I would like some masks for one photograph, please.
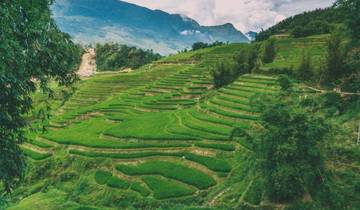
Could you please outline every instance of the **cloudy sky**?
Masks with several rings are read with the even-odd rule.
[[[228,23],[228,22],[232,23],[240,30],[244,32],[251,30],[258,31],[262,28],[266,29],[285,18],[301,12],[330,6],[335,0],[123,0],[128,2],[133,3],[153,9],[160,9],[170,13],[176,13],[185,15],[194,19],[203,25],[214,25]]]

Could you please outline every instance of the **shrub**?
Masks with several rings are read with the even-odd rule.
[[[107,171],[99,170],[100,171],[96,171],[95,175],[95,179],[98,184],[102,185],[107,184],[110,179],[112,176],[112,174],[111,173]]]
[[[281,88],[281,90],[286,91],[292,88],[292,83],[290,79],[287,75],[280,75],[278,79],[279,84]]]

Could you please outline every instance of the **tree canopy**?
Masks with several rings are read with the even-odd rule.
[[[97,43],[96,48],[96,62],[98,71],[113,70],[118,70],[122,68],[132,68],[134,69],[146,64],[150,63],[161,58],[159,54],[155,53],[151,50],[144,50],[124,45],[116,44],[106,44],[102,45]]]
[[[261,169],[266,181],[266,191],[268,196],[274,201],[292,201],[303,197],[305,193],[312,191],[321,184],[321,175],[324,171],[324,167],[322,146],[327,135],[330,130],[330,127],[323,117],[316,115],[304,106],[301,106],[302,102],[297,95],[289,92],[280,95],[274,98],[266,97],[261,98],[263,106],[261,106],[262,113],[261,116],[261,130],[258,139],[256,149],[260,163]]]
[[[55,80],[61,85],[71,85],[76,79],[74,68],[79,62],[81,50],[71,41],[69,36],[59,31],[51,17],[49,6],[53,1],[51,0],[2,0],[0,6],[0,100],[0,181],[4,183],[7,191],[10,191],[13,185],[22,178],[25,164],[19,144],[24,140],[24,134],[23,130],[27,123],[24,117],[32,108],[32,101],[31,94],[35,92],[38,88],[47,93],[52,93],[47,83],[51,80]]]

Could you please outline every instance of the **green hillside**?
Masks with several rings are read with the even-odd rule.
[[[260,73],[243,75],[231,84],[219,89],[214,89],[210,71],[217,61],[231,60],[241,50],[251,46],[246,44],[230,44],[171,56],[167,57],[129,73],[114,72],[97,74],[91,78],[77,83],[77,90],[62,107],[58,100],[53,101],[53,115],[46,133],[28,133],[29,139],[22,147],[29,161],[29,166],[25,182],[12,194],[10,210],[39,208],[44,209],[154,209],[158,208],[169,209],[199,207],[227,209],[231,208],[240,209],[273,208],[277,205],[268,202],[263,195],[264,185],[262,177],[257,171],[252,143],[243,137],[229,138],[234,128],[249,130],[258,122],[260,113],[253,105],[251,100],[253,95],[260,94],[271,96],[281,90],[276,76],[266,76]],[[275,61],[262,67],[264,72],[271,68],[298,66],[301,60],[301,54],[303,50],[310,52],[315,59],[314,64],[318,67],[325,55],[325,35],[299,39],[282,39],[278,41],[278,53]],[[354,162],[351,169],[353,173],[359,172],[359,163]],[[304,86],[297,84],[300,91]],[[348,171],[347,166],[340,174]]]

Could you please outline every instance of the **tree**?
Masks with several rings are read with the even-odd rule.
[[[292,201],[296,199],[302,198],[305,192],[315,191],[319,185],[324,168],[322,145],[330,128],[324,119],[309,112],[303,107],[299,105],[301,102],[297,96],[283,95],[275,98],[270,99],[263,103],[261,118],[261,127],[260,136],[257,138],[256,151],[260,164],[260,169],[266,180],[266,192],[270,199],[277,202]]]
[[[305,52],[303,52],[302,59],[299,68],[297,70],[297,76],[300,80],[307,81],[311,79],[314,73],[313,72],[311,64],[311,59],[309,54],[305,54]]]
[[[265,42],[263,58],[263,62],[265,63],[269,63],[273,62],[276,56],[276,43],[275,39],[270,39]]]
[[[356,47],[356,48],[351,49],[347,54],[345,62],[346,62],[346,68],[348,69],[349,73],[348,77],[345,80],[342,87],[345,91],[354,92],[360,92],[360,47]]]
[[[281,75],[279,75],[278,82],[282,91],[287,91],[292,90],[290,89],[294,86],[293,85],[290,79],[287,75],[283,74]]]
[[[192,50],[195,51],[200,49],[207,48],[209,45],[206,43],[201,42],[197,42],[192,45]]]
[[[331,35],[331,36],[327,43],[327,52],[326,61],[325,74],[325,78],[327,82],[332,83],[336,82],[344,76],[346,72],[344,66],[345,66],[343,49],[342,48],[341,44],[342,42],[342,38],[340,33],[336,32]]]
[[[130,68],[135,69],[141,67],[141,66],[152,62],[161,58],[161,54],[155,53],[151,50],[145,50],[139,49],[135,47],[130,47],[125,45],[115,44],[111,44],[107,43],[103,45],[99,44],[96,45],[96,58],[97,70],[100,71],[118,70],[124,68]]]
[[[0,180],[4,185],[7,191],[10,192],[12,188],[17,182],[23,178],[25,163],[19,144],[23,143],[24,137],[24,128],[28,125],[24,117],[31,109],[32,105],[31,94],[35,92],[38,87],[44,92],[50,95],[52,91],[48,86],[49,80],[55,80],[61,85],[69,85],[76,81],[75,66],[79,63],[81,50],[70,40],[68,35],[60,32],[51,17],[49,6],[53,1],[48,0],[35,0],[31,1],[23,0],[2,0],[0,6],[0,100]]]
[[[346,11],[345,13],[347,17],[346,20],[347,26],[348,24],[350,31],[351,29],[353,39],[355,40],[359,40],[360,38],[360,1],[358,0],[337,0],[336,5]]]
[[[235,65],[231,63],[225,62],[218,62],[215,67],[211,72],[213,78],[214,84],[215,87],[218,88],[222,87],[230,83],[236,79],[239,75],[239,73]]]

